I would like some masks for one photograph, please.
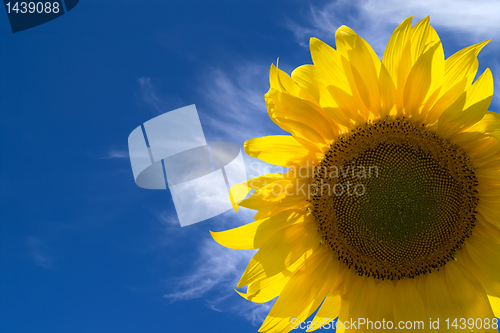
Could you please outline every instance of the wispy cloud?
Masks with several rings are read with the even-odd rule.
[[[213,67],[205,71],[199,79],[200,84],[197,90],[201,100],[196,104],[207,140],[237,143],[241,146],[250,138],[274,134],[285,134],[269,118],[263,95],[269,90],[268,76],[270,63],[264,65],[249,61],[243,61],[237,64],[227,65],[223,68]],[[249,302],[237,295],[233,289],[255,251],[240,251],[224,248],[210,238],[199,244],[197,259],[188,265],[193,269],[185,276],[174,276],[167,280],[168,292],[163,297],[171,302],[186,301],[198,298],[204,299],[206,306],[214,311],[235,313],[256,325],[261,324],[274,302],[263,304]],[[173,246],[193,232],[206,236],[206,225],[201,223],[184,228],[178,228],[179,222],[172,211],[155,212],[156,219],[166,232],[160,235],[161,246]],[[253,220],[254,211],[240,208],[238,214],[229,211],[217,217],[217,228],[230,228]],[[142,88],[142,99],[159,112],[166,112],[164,101],[149,78],[143,78],[139,80]],[[268,172],[278,171],[274,167],[245,155],[245,160],[248,176],[256,176]]]
[[[225,248],[208,238],[202,245],[199,250],[199,256],[197,262],[192,265],[196,268],[192,274],[182,277],[177,277],[167,282],[172,286],[172,292],[163,296],[172,302],[179,301],[184,301],[203,297],[206,301],[206,306],[215,311],[236,313],[244,317],[249,320],[254,324],[261,323],[267,313],[272,305],[272,303],[266,304],[257,304],[249,302],[245,300],[235,293],[233,289],[236,285],[246,265],[256,251],[240,251]]]
[[[225,248],[211,240],[206,240],[200,250],[200,254],[196,271],[190,275],[179,279],[176,283],[174,292],[164,295],[165,298],[175,301],[178,300],[188,300],[201,297],[218,287],[225,291],[231,291],[233,286],[235,286],[239,278],[239,275],[243,272],[245,267],[244,263],[249,261],[253,254],[251,251],[236,251]]]
[[[25,244],[27,247],[30,255],[34,261],[35,264],[44,268],[48,269],[53,268],[53,264],[54,260],[53,256],[48,253],[49,252],[46,245],[43,241],[36,237],[28,236],[25,240]]]
[[[228,65],[224,68],[211,68],[204,76],[203,84],[199,88],[200,94],[203,99],[199,112],[208,141],[226,141],[236,143],[242,147],[245,141],[252,138],[270,135],[288,134],[282,130],[270,120],[264,98],[265,93],[269,90],[268,76],[270,64],[260,64],[249,61],[243,61],[233,65]],[[247,177],[252,178],[266,173],[283,171],[283,169],[244,155]]]
[[[274,134],[284,134],[269,118],[265,104],[264,95],[269,88],[268,76],[270,63],[262,64],[251,61],[242,61],[238,63],[227,64],[223,67],[213,67],[206,70],[197,80],[200,84],[197,89],[200,99],[196,104],[207,140],[238,143],[241,147],[250,138]],[[199,244],[197,259],[188,265],[193,269],[185,276],[174,276],[167,280],[168,293],[163,296],[171,302],[187,301],[198,298],[204,299],[206,306],[214,311],[227,312],[239,315],[256,325],[261,324],[273,304],[272,302],[265,304],[252,303],[243,299],[233,290],[250,259],[256,251],[240,251],[224,248],[210,238]],[[207,227],[202,223],[184,228],[178,228],[179,222],[172,211],[155,212],[156,219],[166,232],[160,234],[161,247],[173,246],[194,232],[206,237]],[[141,86],[141,99],[157,112],[167,112],[174,108],[166,108],[165,100],[148,77],[137,80]],[[240,209],[238,215],[230,211],[216,217],[217,228],[230,228],[253,220],[254,211]],[[267,170],[277,171],[267,164],[245,156],[247,172],[250,176],[262,175],[267,165]]]
[[[369,0],[362,2],[361,7],[364,14],[368,15],[371,19],[386,20],[393,23],[399,23],[402,18],[412,15],[423,17],[430,15],[433,21],[433,24],[440,27],[452,29],[460,33],[470,34],[475,38],[479,37],[490,38],[500,36],[500,20],[497,19],[500,15],[500,7],[497,0],[481,0],[472,2],[467,0],[414,0],[401,2],[396,0],[387,0],[381,5],[380,1]]]
[[[157,211],[153,212],[161,226],[166,227],[178,227],[179,225],[178,219],[171,213],[168,211],[163,210],[165,211]]]
[[[231,141],[241,145],[248,139],[277,132],[279,128],[270,121],[264,99],[264,95],[269,88],[268,77],[270,63],[264,65],[253,62],[245,61],[232,66],[228,65],[224,68],[211,68],[204,76],[202,85],[199,90],[203,100],[202,106],[208,107],[209,113],[200,108],[200,115],[204,123],[208,125],[207,131],[211,141]]]
[[[185,106],[182,101],[178,96],[170,95],[164,96],[164,94],[159,92],[158,91],[151,77],[143,77],[136,79],[140,87],[137,96],[140,102],[144,104],[158,113],[164,113],[180,107]]]
[[[367,20],[359,20],[360,1],[355,1],[339,0],[320,6],[310,5],[309,12],[304,17],[304,22],[299,22],[289,19],[286,25],[294,34],[298,43],[302,46],[308,48],[310,37],[317,37],[333,45],[335,32],[340,25],[348,25],[358,29],[363,27]],[[352,26],[354,23],[356,27]]]
[[[128,159],[129,157],[128,151],[124,150],[110,149],[105,156],[101,157],[104,159]]]
[[[414,16],[416,21],[430,14],[432,25],[462,38],[465,44],[475,43],[481,40],[499,37],[500,33],[500,7],[495,0],[487,0],[471,2],[466,0],[411,0],[407,1],[389,0],[384,1],[366,0],[351,1],[341,0],[319,6],[310,5],[309,13],[303,23],[289,20],[287,26],[294,34],[298,43],[307,48],[310,37],[317,37],[334,46],[334,34],[339,26],[346,25],[350,27],[370,43],[380,57],[391,33],[399,23],[409,16]],[[499,47],[500,43],[495,43],[495,48]]]

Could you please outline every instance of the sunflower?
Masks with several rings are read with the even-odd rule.
[[[270,118],[290,135],[269,136],[247,140],[245,150],[249,155],[269,163],[287,168],[287,172],[269,174],[252,179],[231,189],[233,205],[257,210],[254,222],[224,232],[211,232],[216,242],[233,249],[259,249],[249,263],[237,287],[248,286],[246,293],[236,291],[248,301],[263,303],[278,297],[259,332],[289,332],[319,309],[307,330],[337,326],[338,331],[370,331],[374,329],[417,328],[415,323],[421,322],[420,331],[448,330],[498,332],[495,316],[500,316],[500,114],[488,111],[493,93],[493,77],[488,68],[474,81],[478,68],[478,54],[488,41],[470,46],[445,59],[442,44],[428,17],[413,26],[411,17],[403,21],[391,36],[381,61],[371,47],[349,27],[342,26],[335,32],[336,49],[315,38],[310,39],[310,48],[313,64],[300,66],[289,75],[272,65],[270,71],[270,88],[265,98]],[[239,203],[253,189],[254,193]]]

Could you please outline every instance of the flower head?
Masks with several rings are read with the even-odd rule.
[[[236,205],[258,210],[254,222],[235,229],[211,234],[223,246],[238,249],[259,249],[249,264],[237,287],[249,286],[241,296],[253,302],[267,302],[279,296],[260,330],[264,332],[288,332],[319,308],[310,331],[328,324],[336,317],[342,323],[354,318],[389,322],[422,321],[428,326],[429,319],[481,318],[483,326],[474,330],[494,331],[493,317],[500,315],[500,122],[500,114],[487,111],[493,95],[493,80],[489,68],[474,81],[478,67],[477,55],[487,41],[466,48],[445,59],[441,40],[426,18],[411,27],[411,17],[401,23],[392,35],[381,61],[369,45],[351,29],[342,25],[336,32],[336,50],[314,37],[310,42],[313,65],[299,66],[290,76],[273,65],[270,71],[270,90],[265,96],[270,118],[292,136],[274,136],[252,139],[246,142],[245,149],[249,155],[270,163],[289,168],[288,172],[261,176],[233,188],[232,195],[236,202],[253,188],[256,192]],[[370,329],[364,325],[359,331]]]

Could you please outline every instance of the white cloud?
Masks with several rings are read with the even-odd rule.
[[[168,227],[171,226],[179,226],[179,223],[177,218],[172,214],[167,211],[163,211],[159,212],[154,212],[155,215],[158,220],[162,226]]]
[[[241,145],[248,139],[279,131],[278,127],[273,124],[268,115],[264,97],[269,87],[268,79],[270,63],[264,65],[246,61],[236,65],[223,68],[211,68],[204,76],[204,83],[199,90],[204,101],[199,108],[200,115],[203,123],[207,125],[207,137],[212,141],[229,141]],[[204,111],[202,107],[207,107],[209,112]]]
[[[40,266],[47,269],[53,268],[54,258],[47,252],[49,252],[44,242],[38,238],[30,236],[25,238],[25,244],[28,248],[30,255],[34,261],[36,265]]]
[[[232,209],[228,191],[221,169],[193,180],[179,184],[169,186],[170,190],[181,225],[185,226],[199,222],[218,215],[224,212]],[[244,174],[244,169],[239,171]]]
[[[236,294],[234,290],[241,275],[244,271],[245,267],[255,252],[251,250],[247,251],[243,251],[228,249],[218,244],[211,239],[206,239],[203,243],[199,250],[199,256],[196,263],[191,266],[196,267],[192,274],[182,277],[177,277],[168,281],[173,291],[163,296],[173,302],[190,300],[204,297],[207,307],[215,311],[222,312],[229,312],[241,315],[250,321],[254,325],[261,324],[273,304],[272,303],[260,304],[252,303],[245,300]]]
[[[202,297],[210,291],[217,287],[225,291],[232,291],[232,289],[237,283],[240,274],[244,271],[245,265],[253,255],[252,251],[238,251],[225,248],[211,239],[206,239],[200,250],[200,255],[197,267],[195,271],[192,275],[184,277],[176,281],[175,291],[163,297],[174,301],[179,300],[188,300]]]
[[[269,118],[263,95],[270,89],[268,79],[270,63],[263,65],[248,61],[243,61],[232,65],[226,64],[225,68],[210,68],[198,79],[201,83],[197,89],[202,100],[196,104],[207,141],[233,142],[241,146],[250,138],[274,134],[285,134]],[[174,276],[167,280],[168,293],[163,296],[171,302],[186,301],[198,298],[203,298],[207,307],[215,311],[228,312],[239,315],[256,325],[260,325],[272,306],[273,302],[262,304],[249,302],[237,295],[234,290],[241,275],[255,251],[241,251],[224,248],[210,238],[199,244],[197,259],[188,265],[193,269],[184,276]],[[176,228],[179,222],[172,211],[156,213],[160,226],[165,227],[165,232],[160,234],[161,246],[172,246],[194,232],[206,237],[206,225],[202,223],[183,228]],[[137,80],[141,86],[141,99],[158,112],[166,112],[173,109],[165,109],[164,101],[149,77]],[[232,210],[216,217],[217,228],[229,228],[253,221],[254,211],[240,208],[237,215]],[[263,174],[267,164],[245,156],[245,161],[255,162],[250,165],[246,162],[247,172],[251,177]],[[281,171],[279,167],[267,168],[270,172]]]
[[[169,95],[165,97],[157,91],[156,87],[150,77],[143,77],[137,79],[140,86],[138,96],[139,100],[146,105],[154,110],[159,114],[167,112],[186,105],[178,96]]]
[[[128,159],[129,157],[128,151],[124,150],[123,150],[112,149],[108,151],[106,156],[102,157],[105,159]]]
[[[494,39],[500,37],[500,4],[494,0],[471,1],[463,0],[410,0],[406,1],[392,0],[379,1],[371,0],[365,0],[351,1],[341,0],[321,6],[311,6],[309,15],[307,17],[307,23],[300,23],[289,20],[288,27],[294,34],[300,46],[308,47],[309,37],[317,37],[334,46],[334,36],[336,29],[342,25],[347,25],[370,43],[379,56],[382,54],[391,33],[405,18],[413,15],[415,22],[430,14],[432,25],[438,29],[438,33],[445,31],[455,34],[464,40],[464,44],[472,44],[487,39]],[[493,41],[490,46],[496,48],[500,45],[498,41]]]
[[[226,71],[220,68],[213,69],[210,74],[213,78],[212,82],[209,82],[205,96],[209,97],[218,106],[222,106],[230,112],[229,118],[233,120],[238,120],[241,114],[252,112],[265,113],[266,109],[264,99],[264,94],[267,90],[267,78],[269,67],[250,62]]]
[[[263,65],[247,61],[243,61],[235,66],[227,66],[223,68],[213,68],[204,75],[204,83],[200,88],[200,93],[204,100],[203,105],[211,112],[206,112],[203,107],[198,107],[207,138],[211,141],[226,141],[237,143],[242,148],[245,141],[252,138],[270,135],[288,134],[275,125],[269,117],[264,97],[269,88],[268,76],[270,64]],[[245,165],[248,179],[272,172],[283,172],[284,169],[261,161],[244,154]]]
[[[430,15],[434,25],[455,30],[461,33],[471,34],[475,37],[491,38],[500,36],[500,20],[497,19],[500,15],[500,6],[497,0],[481,0],[477,1],[459,0],[418,0],[406,1],[388,0],[384,1],[382,6],[380,1],[368,0],[370,1],[363,2],[361,6],[365,14],[369,15],[372,19],[385,20],[398,24],[402,18],[412,15],[419,17],[423,17]]]
[[[270,64],[261,65],[254,62],[245,61],[232,66],[228,65],[223,68],[211,68],[202,75],[201,84],[198,88],[199,96],[204,99],[196,105],[199,113],[207,141],[233,142],[241,146],[250,138],[274,134],[285,134],[269,118],[263,95],[269,90],[268,74]],[[241,275],[255,251],[241,251],[224,248],[210,238],[200,244],[196,261],[188,263],[192,270],[186,276],[175,276],[166,281],[170,291],[163,296],[171,302],[184,301],[199,298],[203,298],[207,307],[215,311],[234,313],[248,320],[254,325],[260,325],[272,306],[273,302],[262,304],[249,302],[237,295],[234,290]],[[171,212],[161,212],[156,214],[161,226],[165,227],[166,232],[161,234],[161,246],[171,246],[177,242],[179,237],[195,230],[203,235],[199,228],[206,229],[206,225],[202,223],[183,228],[175,228],[179,222]],[[218,228],[229,228],[253,221],[254,211],[240,207],[237,215],[231,210],[215,218]],[[143,99],[158,112],[164,105],[149,77],[138,80],[142,87]],[[283,171],[281,168],[244,156],[248,175],[253,177],[269,172]]]
[[[53,259],[45,254],[41,253],[42,252],[33,251],[32,254],[34,260],[36,264],[45,268],[52,268]]]

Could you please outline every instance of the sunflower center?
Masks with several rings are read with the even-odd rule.
[[[418,127],[404,119],[387,118],[376,122],[369,123],[339,137],[315,172],[312,182],[312,193],[313,212],[325,242],[340,260],[359,274],[382,279],[401,279],[427,273],[446,264],[471,233],[475,223],[475,209],[478,200],[475,188],[477,181],[468,157],[459,147],[439,137],[433,132]]]

